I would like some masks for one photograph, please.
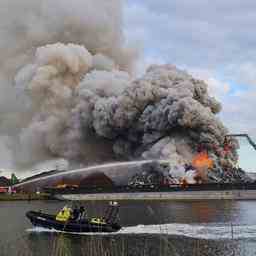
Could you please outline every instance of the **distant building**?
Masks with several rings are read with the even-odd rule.
[[[11,185],[11,181],[7,178],[3,176],[1,176],[0,179],[0,193],[7,193],[8,191],[9,186]]]
[[[11,185],[11,181],[7,178],[3,176],[1,176],[0,179],[0,187],[7,187]]]

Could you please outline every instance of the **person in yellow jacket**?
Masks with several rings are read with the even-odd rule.
[[[65,206],[56,216],[56,220],[59,221],[65,222],[69,220],[71,216],[72,213],[71,209]]]

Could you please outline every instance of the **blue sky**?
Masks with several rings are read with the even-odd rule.
[[[127,0],[124,11],[125,19],[125,32],[128,42],[138,45],[144,50],[138,69],[142,70],[152,63],[171,63],[187,70],[195,76],[208,81],[210,92],[223,103],[223,110],[220,117],[231,132],[247,132],[256,140],[256,121],[255,117],[256,103],[256,35],[255,31],[256,17],[256,1],[252,0],[216,0],[212,1],[202,0],[173,0],[169,1],[163,0]],[[240,154],[240,165],[249,170],[256,170],[256,153],[242,140]]]

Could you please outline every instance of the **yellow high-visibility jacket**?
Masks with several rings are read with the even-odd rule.
[[[66,208],[65,208],[59,212],[56,216],[56,220],[58,221],[62,221],[64,222],[68,220],[69,220],[70,216],[71,218],[71,213],[70,209]]]

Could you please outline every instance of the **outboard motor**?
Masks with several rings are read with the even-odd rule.
[[[107,209],[106,210],[104,217],[104,218],[108,224],[109,223],[112,224],[116,222],[118,216],[119,210],[119,204],[115,201],[110,201]]]

